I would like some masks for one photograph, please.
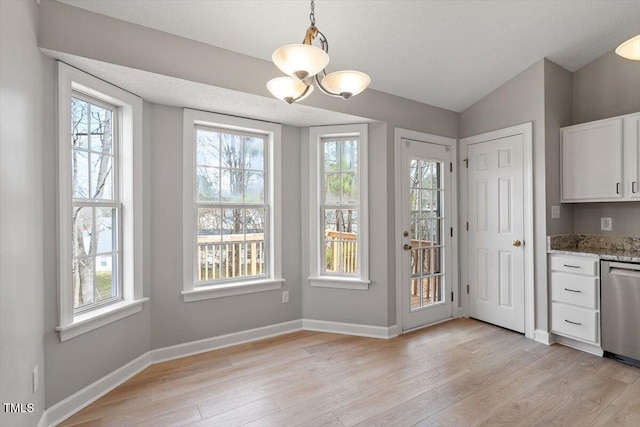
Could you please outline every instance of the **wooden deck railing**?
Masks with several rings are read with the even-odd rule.
[[[219,236],[198,236],[198,251],[197,258],[199,262],[198,275],[199,281],[261,275],[265,272],[264,237],[262,233],[246,234],[238,234],[223,235],[221,241]]]
[[[338,232],[330,230],[325,232],[325,240],[327,244],[327,256],[325,260],[325,270],[330,272],[353,273],[358,271],[358,254],[357,233]]]
[[[424,277],[424,294],[428,302],[436,302],[440,300],[438,281],[441,280],[437,277],[425,277],[422,275],[426,272],[434,274],[439,267],[438,250],[432,250],[432,242],[426,241],[412,240],[411,245],[413,249],[411,255],[411,269],[412,277],[416,277],[412,281],[412,287],[411,291],[412,297],[419,297],[419,286],[420,278]],[[414,306],[414,302],[412,298],[412,306]],[[422,304],[418,304],[420,307]]]

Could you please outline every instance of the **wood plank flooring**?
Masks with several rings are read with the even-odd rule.
[[[217,426],[305,426],[309,427],[334,426],[518,426],[523,425],[546,426],[640,426],[640,369],[558,345],[546,346],[509,331],[470,319],[458,319],[388,340],[382,340],[306,331],[302,331],[153,365],[61,424],[75,427],[178,426],[192,427]]]

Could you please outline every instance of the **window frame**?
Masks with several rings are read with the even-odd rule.
[[[280,289],[284,282],[281,265],[282,261],[280,190],[281,176],[280,168],[281,150],[281,125],[273,123],[184,108],[183,114],[183,289],[181,293],[185,302],[189,302]],[[197,207],[198,203],[196,195],[197,149],[196,131],[199,127],[203,127],[236,133],[241,132],[263,135],[266,140],[267,150],[264,154],[265,162],[265,203],[269,212],[268,224],[265,224],[265,237],[267,250],[266,259],[268,274],[260,277],[243,277],[236,280],[225,280],[214,283],[197,285]],[[250,208],[251,204],[241,204]]]
[[[309,128],[309,169],[310,243],[310,276],[307,278],[311,286],[343,289],[362,290],[368,290],[370,282],[369,277],[368,218],[368,124],[354,124],[348,125],[313,127]],[[345,273],[323,272],[322,262],[324,234],[322,215],[324,185],[324,170],[322,149],[324,140],[331,138],[341,138],[358,136],[358,166],[357,170],[359,187],[358,196],[358,254],[359,274]]]
[[[59,324],[56,328],[62,342],[139,312],[147,298],[143,296],[142,235],[142,99],[108,83],[61,62],[57,62],[58,84],[57,88],[58,158],[58,225],[59,269],[58,286]],[[121,246],[118,250],[121,259],[118,274],[120,278],[121,298],[90,309],[74,313],[72,282],[72,226],[71,221],[73,202],[71,183],[71,98],[75,92],[117,108],[117,135],[118,147],[114,149],[114,161],[117,165],[113,172],[119,175],[114,181],[119,187],[112,190],[118,195],[120,203],[118,229]]]

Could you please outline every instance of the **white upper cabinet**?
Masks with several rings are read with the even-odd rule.
[[[640,162],[640,113],[561,128],[562,142],[562,202],[594,202],[640,200],[639,166]]]
[[[624,116],[623,129],[624,148],[623,146],[624,162],[623,167],[625,179],[624,178],[623,193],[625,199],[636,200],[640,200],[640,113],[636,113],[628,116]]]

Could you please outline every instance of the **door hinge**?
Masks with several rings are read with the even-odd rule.
[[[451,161],[450,164],[450,172],[453,172],[453,165]]]
[[[450,234],[452,238],[453,236],[453,227],[450,228]]]
[[[469,231],[469,222],[466,222],[466,231]]]
[[[463,161],[465,164],[465,168],[468,168],[469,166],[469,162],[468,158],[464,159]]]
[[[454,299],[454,294],[452,290],[451,295],[451,300],[453,303]]]
[[[466,287],[466,293],[469,294],[469,284],[467,284]]]

